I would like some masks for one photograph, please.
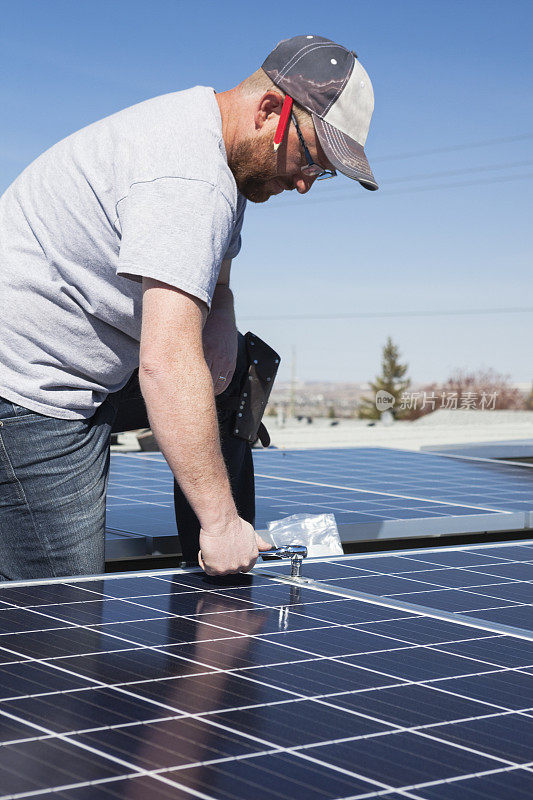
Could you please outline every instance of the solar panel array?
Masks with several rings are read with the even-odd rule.
[[[274,450],[255,450],[257,529],[266,529],[269,521],[298,513],[334,513],[342,540],[353,541],[392,537],[430,536],[489,531],[512,531],[533,527],[533,471],[529,467],[453,458],[425,453],[377,448],[351,448],[347,449],[286,451]],[[107,514],[108,536],[108,557],[145,554],[176,551],[176,530],[173,505],[172,475],[161,454],[116,454],[112,455]]]
[[[73,800],[200,798],[207,800],[267,799],[412,798],[416,800],[530,798],[533,788],[533,618],[528,590],[533,585],[533,540],[512,545],[414,550],[397,554],[335,558],[304,563],[304,582],[282,577],[285,565],[269,563],[251,575],[218,581],[186,570],[0,586],[0,800],[27,797]],[[460,614],[427,607],[428,591],[459,597]],[[503,619],[516,628],[508,634],[491,614],[497,609],[517,615]],[[489,605],[467,608],[463,597],[471,594]]]

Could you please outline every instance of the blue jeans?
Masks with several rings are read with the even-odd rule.
[[[104,542],[106,493],[109,462],[109,440],[115,412],[112,402],[106,399],[92,418],[85,420],[65,420],[48,417],[31,411],[0,398],[0,580],[17,580],[55,577],[78,574],[95,574],[104,572]]]
[[[120,391],[109,395],[91,418],[86,420],[67,420],[48,417],[14,404],[0,397],[0,581],[48,578],[81,574],[99,574],[105,571],[105,503],[110,459],[109,446],[110,433],[148,427],[148,417],[135,372],[127,385]],[[239,333],[239,354],[235,374],[226,391],[217,397],[217,405],[221,444],[236,505],[240,515],[253,524],[255,512],[253,463],[249,443],[232,435],[232,415],[225,406],[238,393],[248,367],[242,337]],[[175,482],[174,503],[183,557],[193,561],[198,551],[199,522],[179,486]]]

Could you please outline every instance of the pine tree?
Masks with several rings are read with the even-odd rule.
[[[399,363],[399,348],[394,344],[389,336],[383,349],[382,356],[382,374],[376,378],[374,382],[369,382],[374,394],[374,398],[363,398],[358,413],[359,417],[365,419],[380,419],[381,411],[376,407],[375,398],[378,391],[382,390],[393,396],[395,401],[390,411],[395,418],[402,418],[402,412],[398,409],[402,395],[410,385],[410,380],[405,377],[409,365]]]

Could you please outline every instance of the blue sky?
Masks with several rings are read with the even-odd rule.
[[[265,3],[164,0],[45,0],[0,0],[2,27],[0,34],[1,109],[0,192],[38,155],[61,138],[91,122],[149,97],[201,84],[225,90],[256,69],[280,39],[305,32],[327,36],[355,50],[373,80],[376,104],[366,150],[381,190],[372,194],[341,176],[328,183],[316,184],[306,197],[283,195],[247,210],[241,255],[235,260],[232,279],[241,331],[253,330],[283,354],[280,378],[288,378],[292,347],[296,353],[296,374],[301,379],[366,381],[378,373],[382,347],[389,334],[399,346],[413,381],[442,380],[454,369],[492,367],[518,381],[532,380],[531,209],[533,178],[532,36],[533,6],[525,0],[400,0]],[[516,308],[530,311],[476,314],[447,312]]]

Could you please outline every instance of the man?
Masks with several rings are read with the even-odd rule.
[[[109,439],[123,390],[136,367],[151,426],[168,463],[200,525],[200,564],[211,575],[251,570],[261,549],[269,548],[237,510],[220,446],[214,399],[232,379],[237,351],[237,334],[229,279],[232,259],[237,255],[246,198],[258,204],[287,189],[307,193],[317,177],[331,177],[337,169],[371,190],[377,187],[363,150],[373,109],[372,83],[353,52],[322,37],[308,35],[282,41],[258,71],[233,89],[216,95],[212,88],[198,87],[145,101],[82,129],[45,152],[20,175],[0,199],[0,343],[0,579],[31,578],[103,572],[106,480],[109,466]]]

